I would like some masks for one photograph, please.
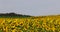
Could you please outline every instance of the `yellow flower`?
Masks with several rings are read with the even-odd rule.
[[[49,30],[52,28],[47,27],[44,29]]]
[[[8,32],[8,27],[6,27],[6,32]]]
[[[24,24],[24,22],[22,21],[18,23],[23,26]]]
[[[15,29],[11,31],[13,32],[17,31],[15,30]]]
[[[30,32],[34,32],[34,30],[30,30]]]
[[[55,31],[55,27],[52,27],[51,30]]]

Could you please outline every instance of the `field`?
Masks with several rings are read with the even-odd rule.
[[[45,16],[41,17],[32,17],[20,18],[2,18],[1,16],[0,21],[0,32],[60,32],[60,16],[49,16],[43,17]]]

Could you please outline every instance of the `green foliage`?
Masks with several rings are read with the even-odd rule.
[[[0,14],[0,19],[1,17],[8,18],[12,18],[10,17],[15,18],[19,18],[20,17],[21,18],[32,17],[28,15],[17,14],[13,13],[7,13],[5,14]]]

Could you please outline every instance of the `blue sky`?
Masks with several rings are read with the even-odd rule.
[[[60,14],[60,0],[0,0],[0,13],[7,13],[14,12],[20,14],[30,15],[37,16],[43,15],[47,15]]]

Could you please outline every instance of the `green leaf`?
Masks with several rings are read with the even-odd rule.
[[[41,26],[43,22],[44,21],[40,21]]]
[[[0,32],[3,32],[1,29]]]

